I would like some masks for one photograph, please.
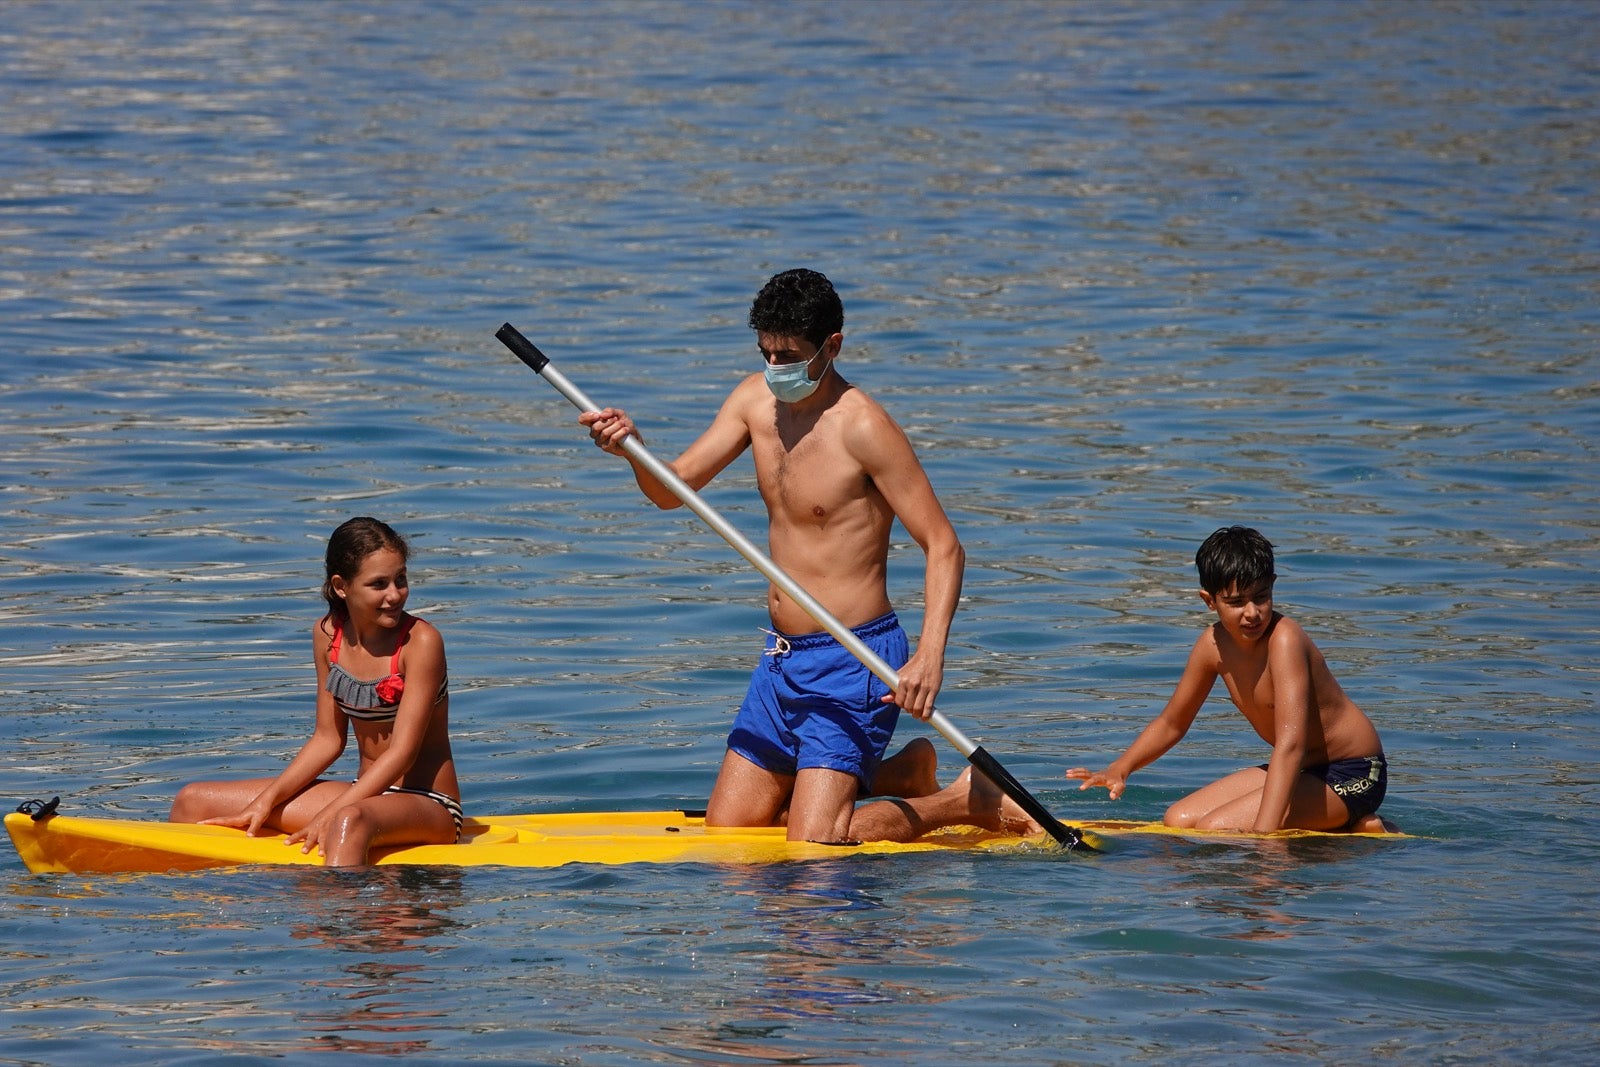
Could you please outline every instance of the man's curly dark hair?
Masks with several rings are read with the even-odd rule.
[[[755,297],[749,315],[748,324],[754,331],[782,336],[801,336],[819,347],[830,335],[842,331],[844,319],[842,303],[830,281],[819,272],[801,268],[782,272],[772,277]]]

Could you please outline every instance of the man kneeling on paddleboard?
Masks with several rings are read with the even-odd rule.
[[[883,759],[901,710],[927,720],[942,683],[945,649],[962,582],[965,553],[904,431],[878,403],[846,380],[836,366],[843,343],[843,305],[828,278],[801,268],[774,275],[755,298],[748,317],[765,367],[736,385],[706,431],[668,467],[696,492],[749,448],[769,520],[769,552],[774,562],[899,674],[893,692],[776,584],[768,588],[771,629],[735,722],[707,810],[708,826],[786,826],[792,841],[908,840],[944,825],[967,824],[1035,833],[1039,827],[982,775],[968,770],[947,790],[937,789],[934,748],[921,738],[890,759]],[[890,603],[886,583],[889,532],[896,518],[925,553],[924,616],[915,652]],[[607,408],[579,416],[599,448],[629,459],[641,491],[660,508],[675,508],[681,500],[621,445],[625,437],[641,435],[625,411]],[[855,807],[859,796],[892,795],[906,798]]]

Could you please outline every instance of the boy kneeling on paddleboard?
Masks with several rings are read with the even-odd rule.
[[[1273,751],[1269,763],[1231,773],[1169,806],[1163,821],[1173,827],[1267,833],[1283,829],[1377,833],[1398,830],[1376,814],[1387,788],[1387,765],[1376,728],[1336,682],[1320,650],[1297,624],[1273,609],[1275,574],[1272,545],[1257,530],[1234,525],[1212,533],[1196,553],[1202,600],[1219,618],[1198,637],[1172,697],[1123,754],[1102,772],[1075,766],[1065,776],[1084,781],[1080,788],[1105,787],[1114,800],[1122,795],[1129,775],[1155,761],[1184,737],[1219,676],[1237,708]]]

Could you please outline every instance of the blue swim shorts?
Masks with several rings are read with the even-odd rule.
[[[767,771],[792,776],[802,769],[820,768],[851,774],[858,780],[863,796],[870,791],[871,781],[892,737],[901,709],[880,701],[890,690],[831,635],[821,632],[801,635],[771,634],[729,735],[727,748]],[[868,647],[897,670],[909,659],[909,641],[894,612],[851,630]]]

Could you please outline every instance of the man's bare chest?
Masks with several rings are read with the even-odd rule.
[[[824,523],[869,499],[874,493],[870,478],[859,462],[840,446],[807,436],[789,447],[776,439],[755,442],[753,450],[759,488],[770,512],[797,522]]]

